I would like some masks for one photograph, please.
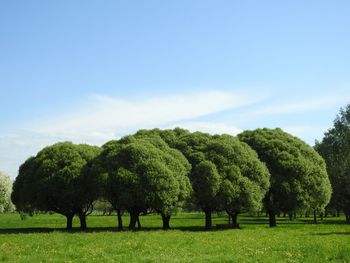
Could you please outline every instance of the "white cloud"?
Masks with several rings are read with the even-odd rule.
[[[52,116],[50,120],[35,120],[21,130],[13,133],[0,134],[0,168],[14,178],[21,163],[30,156],[35,154],[42,148],[55,142],[68,140],[77,143],[85,143],[100,145],[109,140],[134,132],[139,129],[152,128],[170,128],[178,126],[194,131],[201,131],[213,134],[220,134],[224,133],[234,135],[242,131],[231,124],[240,122],[240,126],[252,126],[261,124],[264,116],[281,114],[284,119],[283,114],[302,113],[342,105],[345,99],[338,96],[319,97],[301,101],[272,104],[262,107],[261,101],[266,104],[269,100],[257,93],[245,92],[203,91],[201,92],[159,97],[142,100],[126,100],[99,95],[91,96],[84,104],[74,109],[67,110],[67,113],[56,116]],[[284,127],[285,130],[307,141],[311,144],[315,138],[321,138],[324,127],[301,126],[297,123],[291,123],[290,127]],[[229,121],[220,121],[212,116],[204,121],[198,119],[200,118],[227,110]],[[237,109],[238,114],[233,114],[233,109]],[[269,125],[268,121],[263,126]]]
[[[341,105],[347,102],[347,98],[341,96],[337,95],[316,97],[305,100],[289,102],[286,102],[269,105],[264,106],[254,110],[248,111],[248,114],[260,116],[263,115],[275,115],[280,114],[301,113],[316,110],[327,108],[338,105]]]
[[[202,92],[152,98],[145,100],[128,100],[96,95],[89,98],[85,105],[72,110],[68,113],[43,121],[37,120],[19,132],[4,135],[0,135],[0,166],[14,179],[19,166],[28,157],[35,154],[42,148],[55,142],[68,140],[77,143],[86,143],[100,145],[107,141],[135,131],[142,128],[152,128],[156,127],[163,128],[172,126],[176,123],[191,130],[200,130],[212,133],[235,133],[239,130],[226,124],[215,124],[208,122],[194,122],[196,118],[243,106],[249,105],[260,99],[249,94],[237,94],[233,92],[211,91]]]
[[[321,125],[294,125],[296,126],[291,126],[281,127],[283,130],[303,140],[309,144],[314,145],[316,139],[320,139],[323,137],[324,133],[329,127],[328,127]]]
[[[20,164],[24,162],[28,158],[34,155],[41,149],[46,146],[57,142],[56,138],[45,136],[40,135],[26,131],[18,131],[17,133],[13,133],[5,135],[0,135],[0,164],[1,170],[8,174],[11,178],[15,177],[18,171]]]
[[[303,125],[299,126],[291,126],[283,127],[282,129],[289,133],[294,135],[298,135],[302,134],[303,135],[314,132],[316,129],[319,130],[319,127],[318,127]]]
[[[166,128],[171,128],[180,127],[188,130],[192,132],[199,131],[205,132],[211,134],[225,134],[236,135],[241,132],[242,132],[242,130],[226,123],[208,122],[204,122],[195,121],[191,122],[185,122],[172,125]]]
[[[87,106],[72,114],[55,118],[51,121],[40,123],[31,128],[33,132],[60,138],[69,138],[74,140],[99,141],[105,141],[105,140],[127,132],[141,128],[150,128],[172,124],[172,123],[187,120],[192,120],[199,117],[242,106],[247,105],[255,101],[253,98],[246,96],[228,92],[212,91],[196,93],[178,96],[179,95],[154,98],[144,101],[129,101],[103,96],[93,96],[90,100]]]

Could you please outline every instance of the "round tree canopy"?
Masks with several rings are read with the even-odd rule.
[[[38,153],[35,157],[31,157],[20,167],[18,175],[14,183],[12,199],[16,205],[18,210],[29,212],[33,212],[36,210],[57,212],[65,215],[77,213],[79,209],[97,198],[99,194],[96,179],[88,174],[86,165],[99,153],[99,148],[86,145],[76,145],[69,142],[62,142],[45,148]]]
[[[265,162],[271,174],[271,187],[265,199],[266,208],[269,210],[289,212],[301,207],[308,207],[314,209],[323,208],[328,204],[331,194],[331,187],[327,173],[325,163],[321,156],[311,147],[299,139],[287,133],[280,129],[265,129],[250,131],[246,131],[238,135],[239,139],[252,147],[258,154],[260,159]]]
[[[117,206],[126,209],[130,212],[139,213],[148,209],[153,209],[158,212],[164,214],[170,214],[179,207],[189,195],[191,191],[191,187],[187,175],[191,167],[186,159],[179,151],[172,149],[156,134],[135,134],[137,135],[127,136],[117,141],[111,141],[105,144],[101,153],[98,159],[102,168],[107,173],[106,186],[106,194],[108,199]]]

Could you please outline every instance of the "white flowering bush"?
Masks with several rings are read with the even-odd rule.
[[[12,182],[9,177],[4,174],[5,173],[0,172],[0,213],[14,212],[15,208],[11,200],[12,184]]]

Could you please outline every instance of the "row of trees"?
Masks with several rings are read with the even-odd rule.
[[[79,216],[81,228],[86,229],[86,216],[92,213],[94,202],[101,197],[109,202],[118,214],[118,228],[123,229],[122,214],[126,210],[130,215],[129,230],[141,227],[139,217],[141,213],[155,212],[161,214],[164,229],[169,228],[171,215],[182,209],[186,203],[192,203],[205,212],[205,228],[210,229],[212,225],[211,214],[215,211],[226,211],[232,221],[232,227],[237,227],[237,217],[239,213],[250,211],[259,211],[263,208],[268,212],[271,226],[276,226],[276,214],[281,212],[288,213],[307,208],[316,211],[324,208],[329,202],[331,195],[331,187],[326,171],[325,162],[316,151],[299,139],[279,129],[258,129],[254,131],[245,131],[236,137],[228,135],[211,135],[199,132],[192,133],[179,127],[173,130],[140,130],[136,134],[107,142],[102,148],[86,145],[76,145],[69,142],[58,143],[43,149],[34,157],[29,158],[20,168],[13,187],[12,200],[19,212],[32,213],[39,211],[49,211],[63,214],[67,219],[67,229],[72,228],[72,220],[75,215]]]

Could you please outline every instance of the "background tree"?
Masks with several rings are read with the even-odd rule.
[[[66,216],[67,220],[67,229],[71,229],[74,215],[79,215],[81,228],[86,228],[86,215],[92,212],[93,202],[99,197],[99,191],[98,182],[94,175],[88,171],[90,163],[100,150],[96,147],[85,145],[76,145],[69,142],[63,143],[58,143],[43,149],[34,157],[29,158],[19,169],[19,173],[14,183],[12,199],[18,210],[20,211],[32,213],[36,211],[52,211]]]
[[[13,212],[15,208],[11,200],[12,186],[12,182],[10,178],[4,174],[5,173],[0,172],[0,213],[4,213]]]
[[[190,165],[182,154],[176,150],[170,148],[157,134],[137,134],[132,136],[127,136],[118,141],[111,141],[105,144],[99,158],[100,165],[107,175],[106,182],[106,191],[107,199],[111,201],[112,205],[121,209],[126,209],[130,215],[130,220],[129,229],[135,229],[136,223],[141,212],[151,209],[156,211],[162,215],[164,229],[169,228],[169,221],[172,213],[181,207],[188,195],[190,194],[191,188],[187,175],[190,169]]]
[[[97,213],[104,215],[102,216],[112,215],[113,212],[115,212],[115,208],[111,205],[109,201],[102,199],[98,199],[94,204],[94,212],[99,212]]]
[[[281,212],[291,212],[301,207],[309,207],[315,210],[322,209],[328,204],[331,194],[331,187],[327,173],[325,163],[321,156],[313,149],[301,140],[279,129],[259,129],[252,131],[246,131],[238,135],[239,139],[252,147],[258,154],[260,159],[265,162],[271,174],[271,186],[264,200],[265,207],[269,214],[270,222],[270,226],[276,226],[276,213]]]
[[[327,163],[327,169],[333,189],[333,193],[330,204],[330,207],[334,208],[338,211],[343,210],[345,214],[347,223],[350,223],[350,105],[345,106],[347,107],[341,109],[339,114],[334,121],[333,127],[326,132],[321,142],[316,142],[315,149],[320,153]]]

